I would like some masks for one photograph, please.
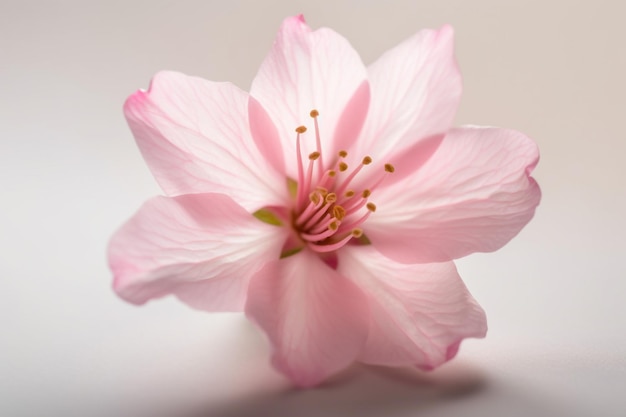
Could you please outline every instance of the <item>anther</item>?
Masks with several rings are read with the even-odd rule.
[[[337,199],[337,195],[336,194],[331,192],[332,193],[328,193],[325,197],[325,202],[328,203],[332,203],[336,202]]]
[[[313,120],[316,145],[308,155],[309,162],[305,164],[307,155],[301,152],[302,134],[308,131],[306,126],[298,126],[295,130],[298,134],[296,140],[296,153],[298,173],[295,206],[293,224],[303,242],[314,252],[327,253],[335,251],[347,244],[353,238],[364,236],[360,227],[377,208],[374,203],[368,202],[368,198],[386,175],[395,171],[392,164],[384,164],[384,172],[379,172],[380,178],[378,182],[361,191],[355,191],[353,181],[364,166],[372,164],[373,160],[369,155],[363,156],[360,163],[347,163],[348,151],[340,150],[331,162],[334,166],[328,166],[324,164],[326,156],[323,152],[318,121],[319,111],[313,108],[309,114]]]
[[[324,172],[321,178],[318,183],[318,187],[324,187],[325,189],[332,188],[332,186],[334,182],[334,178],[336,174],[337,173],[333,170],[329,170]],[[321,158],[319,164],[321,167]]]
[[[309,198],[312,203],[316,205],[320,202],[321,197],[319,193],[318,192],[314,192],[310,194]]]
[[[344,219],[346,214],[346,212],[344,208],[341,206],[337,205],[333,207],[333,217],[340,221]]]
[[[376,182],[371,188],[373,190],[375,189],[385,180],[386,174],[382,174]],[[395,170],[394,166],[390,163],[386,163],[384,166],[385,173],[393,173]]]
[[[317,176],[318,174],[318,180],[321,179],[324,174],[324,164],[322,154],[321,156],[322,151],[322,147],[319,127],[317,117],[320,113],[314,109],[310,111],[310,115],[314,120],[314,125],[316,141],[316,150],[319,156],[315,159],[319,158],[318,171]]]
[[[358,165],[344,180],[342,184],[337,188],[337,193],[343,193],[347,188],[351,182],[361,170],[365,166],[372,162],[372,158],[366,155],[362,160],[362,164]],[[342,167],[340,162],[340,171]],[[346,166],[344,162],[345,168],[347,168],[347,164]]]
[[[317,186],[316,189],[317,192],[321,194],[321,195],[325,197],[328,193],[328,190],[325,188],[321,186]]]
[[[304,185],[304,167],[302,159],[301,148],[301,142],[300,135],[306,131],[306,127],[300,126],[294,130],[298,133],[296,139],[296,154],[298,173],[298,178],[296,182],[298,185],[296,189],[296,208],[298,211],[302,209],[306,199],[306,191]]]

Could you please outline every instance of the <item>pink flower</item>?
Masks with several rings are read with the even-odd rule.
[[[139,304],[172,293],[192,307],[208,311],[243,311],[266,332],[273,348],[272,364],[299,386],[312,386],[355,361],[392,366],[411,365],[431,370],[454,357],[463,338],[484,336],[487,330],[485,316],[460,279],[452,260],[471,253],[494,251],[513,238],[532,217],[541,193],[530,173],[539,159],[536,145],[523,134],[510,130],[481,127],[450,128],[461,94],[461,80],[453,54],[453,29],[423,30],[388,52],[366,69],[346,39],[327,28],[311,31],[301,16],[286,19],[248,94],[229,83],[216,83],[171,72],[157,73],[148,91],[137,91],[125,103],[125,114],[142,153],[166,196],[151,199],[113,236],[108,253],[116,292],[128,302]]]

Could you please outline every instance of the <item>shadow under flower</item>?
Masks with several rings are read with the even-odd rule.
[[[294,388],[287,388],[263,394],[235,400],[193,411],[184,417],[270,417],[293,416],[303,417],[312,416],[361,416],[410,415],[439,405],[479,393],[487,387],[487,380],[483,373],[476,369],[462,364],[455,364],[433,373],[427,373],[408,368],[388,368],[359,365],[355,365],[316,388],[305,390]]]

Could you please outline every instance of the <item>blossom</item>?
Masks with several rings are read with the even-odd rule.
[[[173,72],[158,72],[147,91],[140,90],[129,97],[123,110],[144,158],[166,195],[150,199],[112,238],[108,253],[117,294],[136,305],[171,293],[192,307],[207,311],[244,311],[267,335],[273,349],[272,364],[299,386],[313,386],[355,361],[388,366],[410,365],[431,370],[454,357],[463,338],[485,336],[486,317],[459,277],[452,260],[472,253],[494,251],[510,241],[532,217],[540,199],[540,188],[530,175],[539,158],[536,144],[520,132],[490,127],[450,128],[460,99],[461,79],[453,54],[453,31],[449,26],[420,32],[389,51],[367,68],[347,41],[329,28],[312,31],[301,16],[286,18],[248,93],[228,83],[217,83]]]

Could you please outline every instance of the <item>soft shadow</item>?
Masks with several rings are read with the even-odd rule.
[[[271,392],[211,405],[188,414],[184,417],[271,417],[294,416],[300,417],[327,416],[358,416],[369,417],[402,414],[403,410],[412,415],[444,403],[450,403],[479,393],[487,387],[486,377],[480,370],[461,363],[453,363],[434,373],[427,373],[407,368],[387,368],[356,365],[314,389],[304,390],[293,388],[281,389]]]

